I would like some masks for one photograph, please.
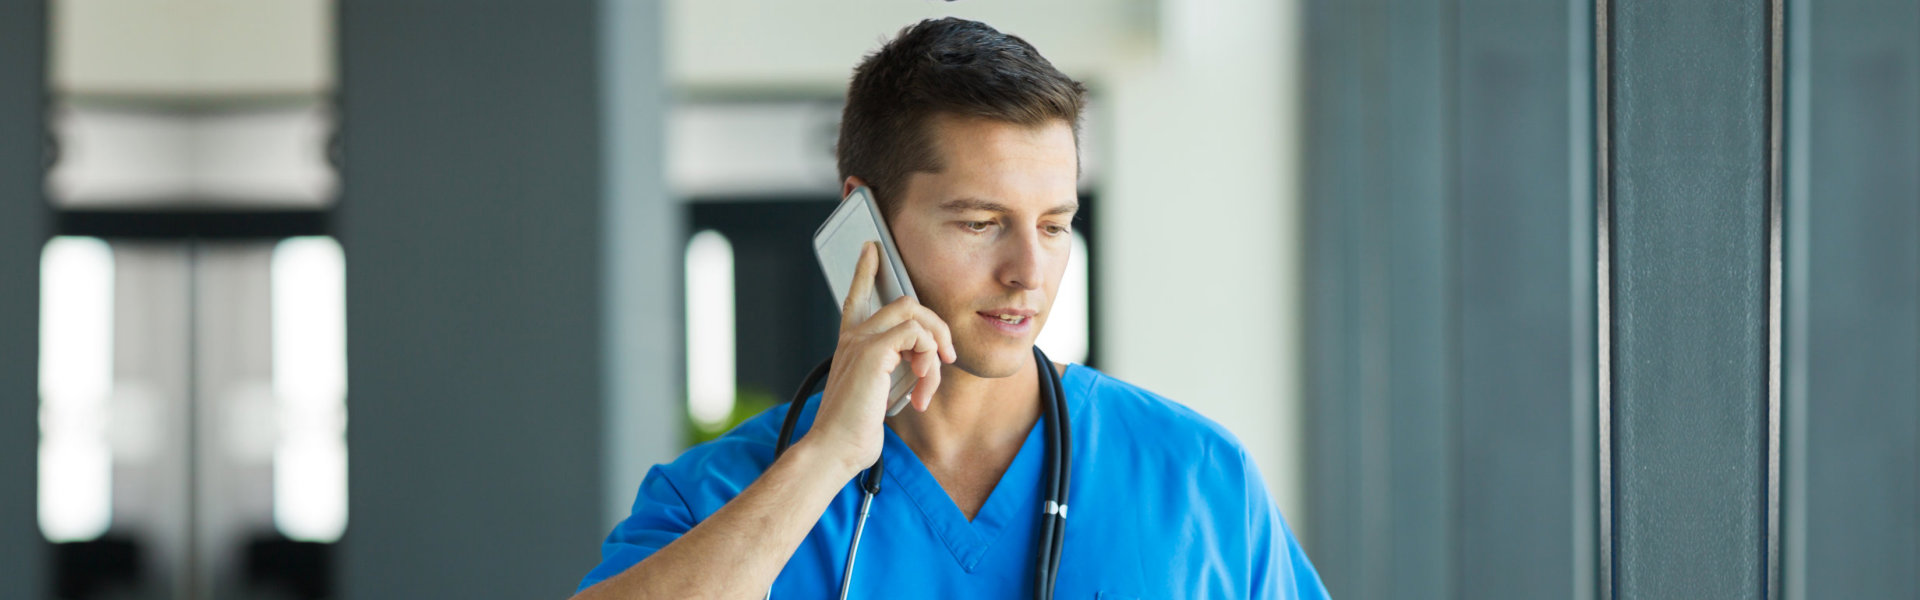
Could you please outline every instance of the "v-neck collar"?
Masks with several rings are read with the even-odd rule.
[[[1014,458],[972,521],[968,521],[949,495],[912,450],[890,427],[885,428],[883,455],[885,474],[895,487],[919,509],[930,529],[941,539],[961,568],[970,574],[991,546],[1008,530],[1031,524],[1040,512],[1040,480],[1045,450],[1045,440],[1040,420],[1036,420]],[[1063,388],[1068,373],[1062,372]],[[1073,394],[1069,391],[1069,405]]]

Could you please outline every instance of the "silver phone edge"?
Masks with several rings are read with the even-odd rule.
[[[888,224],[877,202],[869,190],[865,192],[866,201],[871,217],[877,225],[889,268],[904,295],[919,300],[913,286],[910,277],[906,271]]]

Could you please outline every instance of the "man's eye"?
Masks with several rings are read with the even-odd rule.
[[[973,221],[962,224],[969,230],[977,233],[986,231],[993,223],[986,221]]]
[[[1068,233],[1068,227],[1057,225],[1051,225],[1046,228],[1047,233],[1051,235],[1062,235]]]

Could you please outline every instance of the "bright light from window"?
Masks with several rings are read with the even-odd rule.
[[[1089,280],[1087,264],[1087,245],[1079,233],[1073,233],[1070,261],[1047,321],[1036,342],[1050,359],[1058,362],[1084,364],[1090,349],[1089,329],[1090,325],[1088,295]]]
[[[330,542],[340,539],[347,522],[346,443],[346,378],[344,256],[337,242],[324,236],[286,239],[277,246],[271,259],[273,382],[279,412],[280,434],[273,458],[273,511],[276,527],[289,538],[301,541]]]
[[[735,322],[734,257],[730,242],[718,232],[709,230],[696,233],[688,244],[685,261],[687,326],[688,411],[698,424],[709,428],[723,423],[733,411],[735,399]]]
[[[112,388],[113,300],[114,265],[111,248],[96,238],[57,237],[45,245],[42,260],[39,385],[41,399],[38,489],[38,519],[44,537],[56,543],[94,539],[106,531],[111,521],[112,457],[106,434],[108,396]]]

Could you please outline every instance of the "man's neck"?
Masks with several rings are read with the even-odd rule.
[[[925,413],[908,410],[888,419],[888,423],[921,460],[929,465],[968,460],[983,454],[990,456],[1010,455],[1016,451],[1039,418],[1041,397],[1035,363],[1027,362],[1022,369],[1011,376],[991,379],[974,376],[953,365],[943,365],[941,385]]]

